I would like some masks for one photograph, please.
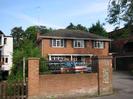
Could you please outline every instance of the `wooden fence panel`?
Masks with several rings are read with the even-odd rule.
[[[14,84],[9,84],[6,82],[0,82],[0,99],[27,99],[27,83],[20,82],[12,83]]]

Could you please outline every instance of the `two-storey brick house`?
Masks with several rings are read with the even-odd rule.
[[[110,39],[100,36],[90,33],[77,30],[70,30],[64,29],[60,29],[49,33],[44,33],[46,34],[40,35],[38,33],[37,39],[39,47],[40,47],[42,56],[46,58],[48,60],[61,60],[77,61],[90,62],[92,56],[108,56],[109,54],[109,45]]]

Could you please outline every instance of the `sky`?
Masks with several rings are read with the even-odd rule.
[[[11,29],[17,26],[18,27],[23,26],[21,27],[25,30],[27,27],[35,25],[43,25],[49,28],[50,27],[54,29],[62,29],[69,25],[71,21],[74,25],[81,24],[89,28],[92,24],[95,24],[98,20],[102,23],[105,23],[105,28],[108,32],[113,30],[114,27],[113,26],[108,24],[105,20],[107,16],[107,9],[109,0],[0,0],[0,30],[4,32],[6,35],[10,35],[11,31]]]

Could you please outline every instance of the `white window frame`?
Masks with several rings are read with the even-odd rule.
[[[61,48],[65,47],[64,40],[65,39],[52,39],[52,47],[57,47]]]
[[[73,43],[74,46],[72,47],[77,48],[84,48],[85,46],[85,41],[83,40],[74,40]],[[78,46],[78,44],[79,44],[79,45]]]
[[[104,48],[104,41],[93,41],[93,48],[97,48],[102,49]]]
[[[51,60],[63,61],[65,58],[66,57],[60,56],[51,56]]]

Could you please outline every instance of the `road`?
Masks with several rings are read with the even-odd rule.
[[[130,75],[126,72],[114,72],[113,75],[113,82],[114,94],[109,96],[103,96],[92,98],[87,98],[90,99],[133,99],[133,76]]]

